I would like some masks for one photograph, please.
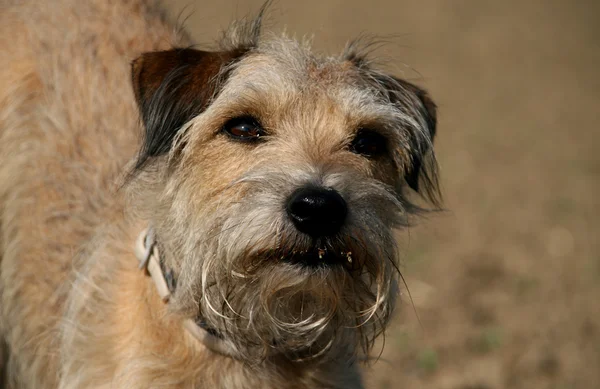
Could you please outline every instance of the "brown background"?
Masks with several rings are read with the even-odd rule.
[[[440,106],[439,136],[436,141],[447,211],[433,216],[415,228],[401,233],[403,267],[421,323],[417,319],[408,297],[401,305],[378,362],[367,369],[368,388],[415,388],[486,389],[501,388],[600,389],[600,221],[600,158],[599,141],[600,97],[600,1],[468,0],[345,0],[278,0],[270,10],[269,30],[280,31],[283,27],[296,36],[313,35],[315,49],[338,53],[346,41],[364,32],[387,37],[391,42],[377,53],[388,62],[390,71],[427,87]],[[166,3],[173,17],[191,15],[185,24],[198,43],[212,43],[231,19],[256,12],[263,0],[179,0]]]

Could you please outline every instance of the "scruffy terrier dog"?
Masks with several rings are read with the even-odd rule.
[[[407,217],[421,209],[408,200],[410,188],[435,201],[438,196],[432,147],[436,121],[435,105],[421,88],[376,70],[359,44],[351,44],[336,58],[313,55],[307,45],[284,37],[260,37],[260,18],[235,23],[225,33],[216,51],[171,47],[175,33],[151,1],[60,0],[53,2],[7,2],[0,11],[0,148],[0,334],[2,383],[4,388],[197,388],[362,388],[357,362],[364,359],[390,319],[399,277],[394,229],[407,225]]]

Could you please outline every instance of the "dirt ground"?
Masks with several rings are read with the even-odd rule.
[[[279,0],[272,9],[269,23],[271,30],[314,35],[316,49],[340,51],[345,41],[362,33],[382,35],[392,42],[377,53],[388,60],[388,69],[428,88],[439,105],[439,136],[436,141],[447,211],[431,216],[411,230],[401,232],[403,270],[413,297],[416,313],[406,295],[392,328],[388,331],[382,356],[367,369],[368,388],[491,389],[503,388],[600,389],[600,228],[600,149],[600,76],[600,1],[508,0],[411,0],[319,0],[297,1]],[[173,15],[192,13],[186,24],[198,43],[210,43],[232,18],[256,11],[263,0],[234,0],[212,1],[177,0],[168,3]]]

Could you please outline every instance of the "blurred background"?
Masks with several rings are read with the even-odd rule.
[[[337,54],[348,40],[364,33],[382,36],[391,42],[377,52],[389,71],[427,88],[439,106],[439,124],[436,144],[446,211],[429,216],[415,227],[399,234],[402,250],[402,269],[412,295],[415,310],[406,292],[385,340],[385,347],[378,360],[366,369],[368,388],[491,389],[501,388],[600,389],[600,126],[600,2],[596,0],[425,0],[302,0],[279,0],[272,5],[267,28],[300,36],[314,35],[314,49]],[[232,19],[257,12],[263,0],[178,0],[165,2],[173,19],[186,20],[185,25],[198,44],[211,44]]]

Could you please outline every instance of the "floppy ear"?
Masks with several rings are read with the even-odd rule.
[[[243,55],[245,51],[239,50],[220,52],[211,52],[192,49],[175,49],[171,50],[146,53],[132,62],[132,85],[145,130],[143,141],[135,168],[140,169],[152,158],[168,153],[176,135],[183,125],[204,110],[218,91],[219,83],[223,81],[221,74],[223,68]]]
[[[415,95],[419,103],[416,106],[416,112],[421,116],[426,127],[425,129],[428,133],[428,141],[425,139],[414,139],[415,146],[413,146],[412,165],[405,175],[406,181],[410,187],[419,192],[420,187],[419,180],[423,172],[425,175],[424,179],[431,180],[435,178],[428,175],[436,173],[423,170],[427,168],[425,165],[425,157],[432,147],[437,128],[437,107],[426,91],[412,84],[402,80],[397,81]],[[435,182],[428,182],[428,184],[438,184]]]
[[[384,87],[391,102],[412,116],[420,124],[418,129],[414,129],[410,139],[411,153],[410,157],[411,163],[405,168],[404,177],[407,184],[414,190],[427,198],[435,204],[439,204],[440,193],[437,178],[437,167],[432,148],[434,138],[436,134],[437,118],[436,105],[426,91],[404,80],[388,76],[383,76],[377,82]]]

